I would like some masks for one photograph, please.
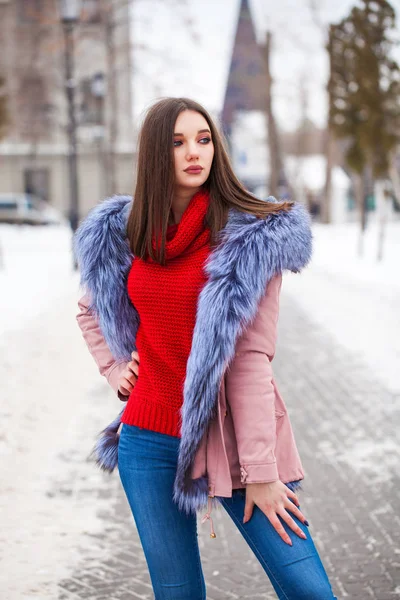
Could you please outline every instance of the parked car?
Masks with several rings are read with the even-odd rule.
[[[19,193],[4,193],[0,195],[0,223],[39,225],[61,225],[67,223],[65,217],[56,209],[40,198],[31,194]]]

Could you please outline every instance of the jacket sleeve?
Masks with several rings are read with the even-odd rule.
[[[273,374],[271,363],[275,353],[279,307],[279,296],[282,283],[282,274],[277,274],[269,281],[253,321],[238,339],[234,358],[225,376],[227,403],[230,409],[236,437],[242,483],[272,482],[279,479],[274,449],[276,442],[275,394]]]
[[[76,316],[77,321],[82,333],[87,346],[97,365],[100,373],[106,378],[110,386],[122,401],[126,401],[129,397],[122,394],[118,390],[118,384],[119,378],[128,361],[119,361],[115,360],[105,340],[95,316],[90,312],[88,308],[90,304],[88,295],[86,293],[78,302],[79,312]]]

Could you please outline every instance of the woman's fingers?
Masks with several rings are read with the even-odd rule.
[[[284,542],[288,544],[288,545],[292,545],[292,542],[290,538],[276,514],[276,513],[267,511],[269,513],[265,512],[265,513],[271,523]]]
[[[132,384],[130,380],[125,377],[121,377],[119,381],[119,383],[118,387],[121,393],[125,395],[129,395],[132,390],[134,386],[134,384]]]
[[[285,506],[286,510],[290,511],[303,523],[307,526],[308,524],[307,520],[303,514],[293,503],[289,501]]]
[[[301,529],[291,517],[285,509],[286,508],[282,508],[279,512],[279,515],[294,532],[295,533],[300,537],[304,539],[307,537]]]
[[[137,381],[137,377],[136,374],[129,370],[127,372],[123,374],[123,377],[128,381],[129,381],[133,388],[135,385]]]
[[[139,369],[138,364],[133,361],[127,363],[125,368],[121,375],[118,387],[121,393],[125,395],[129,395],[136,383],[138,377]]]
[[[298,505],[298,508],[300,504],[297,496],[293,491],[288,488],[287,491],[287,496],[292,500],[293,500],[297,507]]]
[[[244,514],[243,523],[245,523],[251,519],[253,511],[255,505],[253,501],[249,500],[246,496],[246,501],[245,505]]]
[[[132,361],[130,362],[128,362],[127,365],[128,373],[125,375],[129,377],[132,372],[135,377],[138,377],[139,373],[139,366],[136,362]]]

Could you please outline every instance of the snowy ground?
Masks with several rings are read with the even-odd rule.
[[[95,537],[90,548],[80,547],[81,533],[97,534],[103,526],[98,510],[108,505],[106,479],[91,464],[82,462],[95,435],[120,407],[106,383],[97,375],[97,369],[86,348],[74,320],[79,292],[78,275],[71,270],[70,233],[66,228],[15,228],[3,225],[0,229],[3,265],[0,271],[1,302],[0,321],[0,413],[2,424],[0,439],[0,515],[0,546],[2,550],[2,574],[0,578],[0,596],[6,600],[28,600],[32,598],[56,598],[56,582],[68,575],[68,565],[76,563],[77,556],[96,552]],[[313,322],[320,323],[348,350],[361,356],[374,374],[393,390],[400,391],[400,325],[398,310],[400,297],[399,268],[400,223],[390,225],[385,262],[377,266],[372,255],[376,231],[371,227],[366,240],[369,251],[364,260],[355,258],[356,233],[354,224],[338,227],[314,226],[315,245],[313,263],[302,275],[285,275],[283,293],[301,305]],[[96,512],[92,510],[93,490],[100,490],[96,501]],[[92,410],[95,400],[99,410]]]
[[[365,251],[363,258],[357,256],[358,226],[352,223],[338,226],[315,224],[313,228],[314,242],[314,251],[312,263],[301,275],[290,274],[285,277],[283,290],[297,300],[313,321],[324,326],[340,345],[360,355],[379,380],[391,391],[400,392],[400,267],[400,222],[393,222],[388,225],[386,242],[383,262],[377,263],[376,252],[378,234],[376,225],[371,223],[366,232],[364,245]]]
[[[102,523],[88,500],[94,489],[101,489],[102,475],[89,463],[82,463],[82,457],[89,453],[91,442],[104,424],[104,416],[113,418],[119,407],[105,381],[98,377],[97,369],[85,346],[75,321],[79,291],[78,274],[73,271],[70,250],[71,237],[69,229],[64,227],[22,227],[0,226],[0,244],[2,255],[0,274],[1,303],[0,320],[0,413],[2,424],[0,439],[0,515],[0,552],[2,567],[0,578],[0,597],[5,600],[53,599],[58,597],[57,581],[68,574],[68,566],[90,549],[77,542],[84,531],[92,534],[101,531]],[[101,416],[93,411],[93,395],[102,406]],[[96,499],[96,504],[107,506],[106,500]]]
[[[0,287],[1,293],[0,334],[21,329],[35,317],[41,314],[76,283],[73,277],[71,251],[71,232],[69,227],[61,226],[48,227],[13,226],[0,224]]]
[[[107,478],[86,459],[98,432],[119,410],[120,404],[105,381],[99,376],[94,362],[88,352],[74,320],[76,312],[76,292],[70,291],[55,301],[50,301],[46,313],[25,324],[24,328],[3,334],[0,343],[1,362],[0,367],[0,415],[2,426],[0,437],[0,558],[2,566],[0,574],[0,597],[4,600],[58,599],[57,582],[69,574],[69,568],[88,553],[96,555],[97,541],[90,536],[102,532],[103,522],[99,515],[109,504],[106,493],[101,493]],[[117,485],[119,478],[113,478],[113,484]]]

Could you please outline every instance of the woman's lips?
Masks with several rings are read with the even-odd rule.
[[[198,174],[202,172],[203,168],[201,167],[190,167],[186,169],[185,168],[185,172],[189,174]]]

